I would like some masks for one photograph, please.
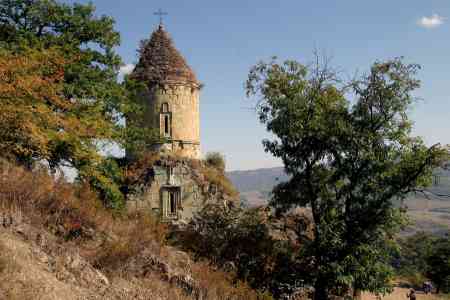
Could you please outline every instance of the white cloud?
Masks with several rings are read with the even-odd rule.
[[[438,14],[434,14],[430,16],[429,17],[425,16],[421,18],[418,22],[418,25],[422,27],[430,29],[435,28],[440,26],[444,23],[445,19],[444,17],[438,15]]]
[[[135,64],[126,64],[122,66],[121,66],[119,70],[119,75],[122,76],[130,74],[133,70],[135,66],[133,65]]]

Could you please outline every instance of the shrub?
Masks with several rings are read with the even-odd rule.
[[[0,214],[18,212],[38,228],[48,229],[61,239],[60,243],[71,239],[70,247],[79,246],[81,254],[96,267],[104,271],[110,276],[135,276],[125,266],[140,254],[145,249],[160,257],[167,251],[167,261],[171,262],[171,251],[163,247],[166,241],[167,227],[151,215],[143,213],[131,214],[105,209],[97,194],[87,185],[74,184],[66,182],[64,178],[51,175],[45,167],[38,167],[30,171],[0,159]],[[201,289],[208,291],[208,299],[270,299],[261,297],[245,283],[238,281],[221,271],[210,268],[207,262],[191,265],[192,276]],[[33,299],[37,297],[23,295],[29,292],[33,295],[33,289],[28,289],[13,291],[7,279],[12,269],[11,258],[0,242],[0,299],[5,291],[8,299]],[[160,288],[168,298],[185,299],[192,299],[194,296],[183,295],[181,289],[163,289],[170,284],[160,280],[160,275],[156,272],[145,278],[138,279],[145,283],[145,289]],[[152,278],[159,278],[151,283],[146,282]],[[93,248],[93,243],[97,246],[100,241],[100,246]]]
[[[400,250],[394,264],[397,268],[399,272],[407,274],[411,272],[411,271],[420,272],[424,271],[427,267],[427,263],[426,259],[430,252],[432,248],[432,244],[435,237],[431,234],[423,232],[419,232],[414,235],[401,239],[399,241]]]
[[[226,166],[225,162],[225,158],[221,153],[217,152],[208,152],[206,155],[205,160],[206,164],[211,167],[215,168],[220,171],[223,172],[225,171],[225,166]]]
[[[433,281],[436,285],[438,293],[440,291],[446,293],[450,293],[450,239],[447,235],[447,237],[438,239],[434,242],[432,248],[431,252],[427,258],[428,267],[427,274]]]
[[[248,282],[250,286],[263,292],[268,291],[276,297],[286,294],[291,294],[304,284],[307,279],[303,274],[307,274],[305,264],[293,256],[294,245],[285,240],[275,239],[272,235],[263,210],[243,210],[238,208],[226,209],[220,206],[211,205],[205,208],[198,214],[194,218],[187,228],[172,235],[170,240],[174,243],[193,253],[195,259],[207,259],[220,268],[234,273],[237,279]],[[300,274],[300,277],[305,277],[303,282],[292,274]]]
[[[204,177],[207,182],[214,185],[221,191],[232,198],[236,198],[240,195],[236,189],[229,179],[226,177],[224,173],[214,168],[206,166],[204,166],[200,168],[200,172],[202,173]]]
[[[95,223],[94,218],[101,215],[104,211],[101,204],[95,193],[91,191],[89,187],[85,185],[78,185],[76,186],[65,181],[64,177],[58,177],[49,174],[47,169],[42,166],[38,166],[31,172],[22,168],[2,160],[0,163],[0,201],[4,210],[19,210],[25,213],[33,222],[42,224],[44,222],[49,229],[63,237],[75,229],[92,227]]]
[[[165,242],[167,231],[167,226],[161,223],[150,214],[140,213],[117,217],[111,229],[115,236],[115,238],[106,241],[90,258],[94,266],[107,272],[111,272],[120,270],[128,260],[134,257],[146,248],[151,248],[158,253]]]
[[[243,282],[234,280],[233,276],[219,270],[212,270],[211,267],[207,261],[200,261],[192,266],[192,272],[195,279],[198,283],[200,287],[207,291],[207,299],[221,299],[225,300],[232,299],[265,300],[271,300],[272,296],[265,294],[256,292]],[[234,284],[230,284],[231,282],[235,282]]]
[[[147,181],[149,176],[149,172],[154,165],[156,161],[157,161],[161,158],[159,153],[153,152],[145,152],[138,160],[134,161],[130,164],[124,163],[125,167],[124,173],[125,179],[125,185],[129,186],[138,183],[142,183]]]
[[[90,179],[88,180],[90,185],[96,190],[105,207],[114,209],[119,210],[123,209],[125,205],[125,200],[124,195],[120,189],[120,187],[124,181],[123,174],[123,170],[119,166],[115,158],[109,157],[101,162],[96,168],[96,172],[92,172],[89,176],[85,176]]]
[[[393,266],[397,269],[397,274],[408,281],[409,283],[418,288],[422,286],[423,282],[430,278],[434,282],[438,290],[445,292],[450,291],[450,277],[447,275],[450,274],[450,260],[447,258],[450,257],[450,244],[448,236],[443,238],[429,233],[420,232],[413,235],[399,240],[399,251],[394,251],[393,255]]]

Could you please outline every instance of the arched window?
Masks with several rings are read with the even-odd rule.
[[[171,137],[172,135],[172,116],[170,112],[165,112],[160,114],[160,134],[165,137]]]

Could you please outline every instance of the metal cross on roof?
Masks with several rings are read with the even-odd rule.
[[[163,16],[168,15],[168,13],[163,11],[161,10],[163,9],[159,9],[158,11],[153,14],[159,16],[160,21],[159,24],[162,25],[163,25]]]

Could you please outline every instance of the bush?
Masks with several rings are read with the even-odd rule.
[[[79,246],[84,258],[91,262],[95,267],[102,270],[111,277],[122,276],[126,278],[137,275],[126,267],[145,250],[150,252],[157,257],[165,256],[169,264],[174,262],[170,259],[173,252],[163,247],[166,241],[167,226],[161,223],[150,214],[128,214],[104,208],[96,192],[92,191],[88,185],[83,185],[68,183],[63,178],[50,175],[45,167],[39,167],[30,171],[0,159],[0,215],[18,212],[37,228],[47,229],[58,237],[61,243],[70,240],[70,247]],[[235,280],[222,271],[210,268],[207,262],[191,265],[192,276],[200,289],[208,291],[208,299],[247,299],[251,300],[262,299],[257,293],[244,283]],[[12,271],[11,257],[2,247],[0,242],[0,280],[0,299],[6,290],[8,299],[16,294],[7,280]],[[145,278],[157,278],[151,288],[159,283],[166,287],[170,284],[161,280],[160,275],[156,272]],[[175,288],[169,291],[165,288],[164,293],[175,299],[192,299],[193,296],[186,295],[181,298],[173,296],[177,293]],[[23,297],[28,290],[17,292],[17,299],[33,299],[37,297]],[[100,246],[93,248],[92,244],[98,245],[100,242]]]
[[[399,240],[400,250],[393,254],[393,266],[397,269],[397,274],[405,279],[415,287],[420,288],[424,282],[429,278],[434,282],[438,290],[445,292],[450,291],[450,259],[450,243],[448,237],[442,238],[429,233],[419,232],[412,236]]]
[[[98,221],[109,214],[103,207],[96,194],[85,184],[76,185],[68,182],[62,177],[58,177],[54,175],[50,175],[47,168],[43,166],[36,166],[33,171],[29,171],[23,168],[2,160],[0,164],[0,201],[3,210],[17,210],[22,212],[28,216],[33,223],[40,224],[44,223],[47,228],[57,235],[66,239],[70,239],[73,237],[86,237],[87,229],[93,228]]]
[[[167,233],[167,226],[161,223],[150,214],[138,213],[119,217],[114,222],[112,230],[115,234],[115,238],[106,241],[102,246],[90,259],[95,267],[108,272],[112,272],[120,270],[128,260],[136,256],[142,251],[147,248],[152,248],[155,252],[159,253],[161,249],[162,245],[164,245]]]
[[[206,155],[205,159],[206,165],[214,168],[220,171],[220,172],[224,172],[226,164],[225,163],[225,159],[223,155],[221,153],[217,152],[208,152]]]
[[[433,243],[432,247],[431,252],[427,258],[428,267],[427,272],[428,277],[436,284],[437,290],[446,293],[450,293],[450,238],[447,236],[446,238],[442,238],[438,239]]]
[[[199,214],[197,214],[187,228],[171,236],[171,241],[194,254],[195,259],[207,259],[220,268],[234,273],[237,279],[248,282],[250,286],[263,292],[268,291],[277,298],[284,294],[291,294],[304,284],[297,279],[306,273],[304,264],[294,256],[294,245],[285,240],[273,238],[266,220],[266,212],[259,210],[244,210],[237,208],[225,209],[221,206],[212,206],[205,207]],[[304,278],[305,283],[308,278]]]
[[[209,183],[214,185],[221,191],[232,198],[238,198],[239,194],[235,187],[234,186],[231,182],[225,175],[223,172],[219,171],[215,168],[210,167],[206,166],[204,166],[200,168],[201,175],[202,173],[203,175],[205,180]]]
[[[118,162],[120,162],[117,158],[111,157],[106,157],[97,167],[97,171],[95,176],[90,176],[90,183],[93,188],[99,193],[99,197],[103,200],[105,207],[116,209],[123,209],[125,202],[125,197],[120,188],[124,183],[124,171]]]

